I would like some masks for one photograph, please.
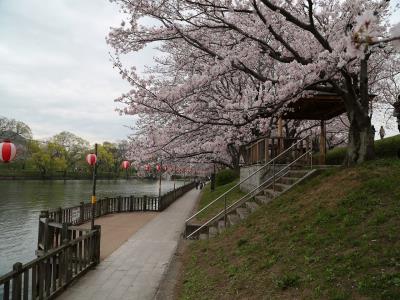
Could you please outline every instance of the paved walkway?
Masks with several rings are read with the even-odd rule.
[[[94,299],[100,300],[105,299],[132,299],[145,300],[154,298],[162,278],[176,250],[180,236],[184,228],[184,221],[190,214],[195,206],[199,191],[194,189],[183,196],[167,209],[158,215],[135,233],[119,248],[106,258],[92,271],[85,275],[63,293],[58,299],[71,299],[75,300]]]
[[[108,257],[113,252],[119,248],[123,244],[135,233],[142,227],[149,222],[159,214],[158,212],[131,212],[127,213],[109,214],[96,219],[94,224],[101,225],[101,234],[100,257],[101,261]],[[92,223],[88,222],[79,227],[86,228],[90,228],[91,224]]]

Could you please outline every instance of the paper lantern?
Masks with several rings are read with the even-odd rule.
[[[88,164],[93,166],[94,165],[96,164],[97,160],[97,158],[95,154],[89,154],[86,156],[86,160]]]
[[[14,144],[7,140],[1,143],[0,144],[0,161],[7,163],[11,161],[15,158],[16,154],[16,148]]]

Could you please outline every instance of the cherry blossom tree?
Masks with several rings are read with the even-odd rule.
[[[181,153],[197,153],[192,149],[200,149],[203,155],[222,154],[238,136],[250,139],[256,125],[265,130],[273,118],[283,113],[290,103],[301,97],[319,92],[329,92],[337,94],[344,100],[349,124],[347,163],[352,164],[373,158],[373,133],[371,127],[371,94],[388,80],[386,69],[382,65],[397,65],[398,58],[395,50],[400,36],[400,26],[394,26],[391,30],[388,22],[390,1],[376,0],[367,1],[359,0],[305,0],[301,1],[269,0],[246,0],[242,1],[222,0],[110,0],[119,4],[126,18],[119,28],[112,28],[107,41],[115,48],[114,62],[123,77],[131,83],[132,89],[117,100],[127,105],[123,112],[141,116],[144,120],[140,132],[145,136],[133,140],[140,145],[141,141],[155,140],[158,145],[172,145],[174,138],[188,132],[193,132],[192,136],[184,134],[187,146]],[[141,75],[133,68],[124,67],[120,60],[121,55],[139,51],[152,43],[156,43],[162,55],[156,58],[156,66],[148,69],[147,74]],[[151,18],[155,25],[143,25],[141,20],[146,17]],[[163,140],[163,133],[169,140]],[[226,142],[222,147],[221,139]],[[205,144],[205,148],[198,147]]]

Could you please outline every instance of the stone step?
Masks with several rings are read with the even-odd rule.
[[[277,191],[272,190],[274,189],[265,189],[264,192],[265,195],[269,198],[273,199],[279,195],[280,193]]]
[[[280,183],[292,185],[293,184],[297,181],[298,181],[299,178],[293,177],[288,177],[284,176],[286,177],[282,177],[278,180],[276,181]]]
[[[206,233],[202,233],[199,235],[199,239],[202,240],[207,240],[209,237],[210,236]]]
[[[252,212],[255,212],[259,207],[259,206],[256,202],[252,201],[249,201],[245,203],[246,207]],[[258,197],[260,196],[255,196]]]
[[[218,229],[219,233],[222,233],[225,229],[225,222],[222,218],[222,220],[219,220],[218,223]]]
[[[278,191],[282,192],[290,188],[292,186],[290,185],[285,184],[281,183],[275,183],[275,190]]]
[[[228,220],[230,225],[232,226],[236,224],[240,221],[240,217],[236,214],[229,214],[227,217]]]
[[[244,219],[248,217],[249,213],[249,210],[248,209],[243,207],[240,207],[236,209],[237,215],[241,218],[239,219]]]
[[[306,175],[308,171],[304,170],[290,170],[286,176],[287,177],[296,178],[300,178]]]
[[[218,228],[216,226],[213,226],[209,227],[209,238],[211,238],[217,235],[219,232]]]
[[[256,196],[255,198],[258,203],[262,205],[265,204],[269,203],[272,199],[271,197],[268,197],[264,195],[258,195],[260,196]]]

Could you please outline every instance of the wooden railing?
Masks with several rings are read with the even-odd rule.
[[[296,143],[296,148],[292,151],[297,151],[299,155],[303,154],[309,150],[310,145],[307,146],[308,140],[301,143],[297,143],[299,139],[292,138],[272,137],[265,137],[267,138],[262,138],[252,143],[245,148],[245,152],[243,154],[244,163],[247,165],[265,163],[273,159]]]
[[[55,297],[60,293],[74,280],[86,273],[92,267],[99,263],[100,255],[100,227],[95,227],[95,230],[89,230],[84,232],[80,231],[79,235],[71,240],[64,239],[60,246],[43,254],[42,256],[24,265],[18,262],[13,265],[13,270],[7,274],[0,277],[0,297],[5,300],[30,299],[34,300],[39,299],[50,299]]]
[[[166,193],[167,194],[162,195],[161,200],[159,204],[160,211],[165,209],[168,207],[178,198],[195,187],[195,182],[189,182],[191,183],[185,185]]]
[[[96,218],[107,214],[125,212],[146,211],[161,211],[166,208],[178,198],[188,191],[194,188],[196,183],[191,182],[187,184],[169,192],[161,196],[161,200],[159,197],[151,197],[143,196],[139,197],[131,196],[124,197],[120,196],[116,197],[107,197],[97,201],[95,209],[95,216]],[[46,214],[48,214],[48,218],[58,223],[66,223],[74,225],[79,225],[91,220],[92,211],[91,208],[91,203],[87,203],[81,202],[80,205],[66,208],[60,208],[53,210],[42,212],[44,218]]]

